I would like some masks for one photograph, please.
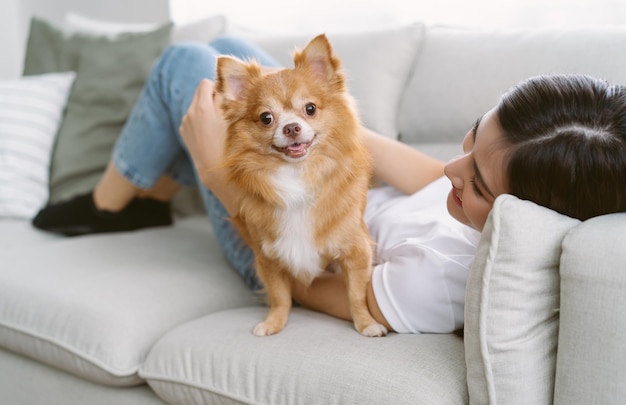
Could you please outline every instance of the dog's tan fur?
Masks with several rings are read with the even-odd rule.
[[[386,334],[386,329],[372,318],[366,304],[366,289],[371,275],[372,242],[363,219],[367,191],[372,169],[368,153],[359,133],[359,124],[352,100],[348,93],[339,61],[325,35],[318,35],[301,51],[294,54],[294,68],[265,72],[257,63],[226,56],[218,58],[216,91],[224,96],[221,107],[228,125],[224,165],[228,170],[230,181],[240,189],[242,197],[237,215],[232,218],[244,239],[254,251],[257,274],[265,285],[270,309],[266,319],[253,330],[255,335],[269,335],[279,332],[285,326],[291,306],[291,283],[294,279],[307,285],[331,264],[338,264],[345,275],[352,315],[356,329],[366,336],[380,336]],[[304,137],[314,134],[308,147],[287,137],[287,125],[295,123]],[[263,113],[271,113],[274,121],[268,124],[260,119]],[[277,146],[277,142],[295,142],[287,147]],[[310,110],[311,104],[316,107],[313,115]]]

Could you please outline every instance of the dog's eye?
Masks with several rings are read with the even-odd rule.
[[[315,115],[317,107],[316,106],[314,103],[307,103],[305,107],[305,111],[307,115],[311,116]]]
[[[259,117],[260,121],[263,125],[269,126],[273,121],[273,116],[271,113],[267,112],[262,112]]]

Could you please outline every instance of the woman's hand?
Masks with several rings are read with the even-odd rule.
[[[214,83],[207,79],[203,79],[198,86],[188,110],[182,120],[180,132],[203,184],[213,192],[232,216],[236,213],[238,200],[236,193],[226,176],[225,170],[218,167],[222,163],[227,125],[221,114],[220,108],[221,96],[215,93]]]
[[[180,132],[191,156],[194,164],[201,176],[206,172],[220,164],[223,156],[224,142],[226,135],[226,125],[221,115],[218,96],[214,91],[214,83],[207,79],[203,79],[198,86],[188,110],[182,120]]]

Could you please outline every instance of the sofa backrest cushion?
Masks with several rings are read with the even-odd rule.
[[[563,252],[561,260],[561,304],[554,404],[614,404],[623,403],[626,396],[626,352],[624,348],[626,301],[626,272],[624,268],[626,261],[625,241],[622,233],[626,226],[626,213],[618,213],[590,219],[571,231],[563,242]]]
[[[417,55],[422,44],[425,28],[424,24],[417,22],[412,24],[391,28],[359,32],[350,32],[326,33],[336,54],[340,58],[347,77],[347,85],[352,95],[356,100],[362,122],[368,127],[381,134],[396,139],[399,130],[397,123],[399,105],[414,66]],[[293,50],[302,49],[316,34],[287,36],[283,35],[271,35],[247,32],[236,32],[233,28],[232,32],[246,37],[254,41],[286,67],[293,67]]]
[[[528,201],[524,201],[509,195],[501,195],[496,200],[484,228],[467,284],[465,315],[465,341],[468,389],[471,403],[482,404],[551,404],[553,398],[559,324],[559,262],[561,254],[561,244],[566,234],[580,222]]]
[[[477,118],[495,106],[501,94],[524,79],[535,75],[551,73],[584,73],[607,79],[613,83],[626,84],[626,28],[510,30],[469,29],[440,26],[427,27],[424,43],[400,108],[399,129],[401,138],[408,143],[425,142],[460,141]]]

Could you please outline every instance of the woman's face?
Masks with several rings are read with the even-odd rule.
[[[452,184],[452,189],[448,195],[447,204],[449,213],[457,220],[481,232],[494,201],[497,196],[506,192],[506,184],[504,180],[503,166],[504,150],[501,141],[503,135],[494,109],[484,115],[466,135],[463,141],[463,154],[453,159],[445,165],[444,172]]]

